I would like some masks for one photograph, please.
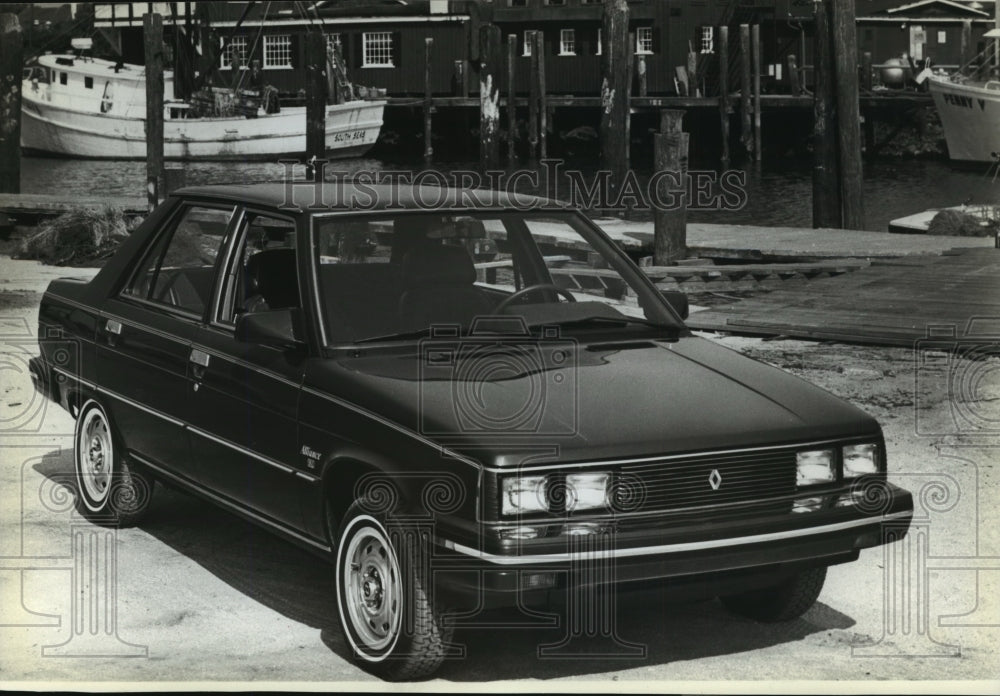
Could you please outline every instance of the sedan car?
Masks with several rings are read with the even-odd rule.
[[[615,590],[653,581],[673,596],[719,596],[732,611],[763,621],[791,620],[809,609],[821,592],[827,566],[857,559],[860,551],[904,535],[912,515],[911,495],[886,481],[886,449],[876,420],[816,386],[696,336],[685,327],[686,298],[661,292],[591,220],[566,205],[490,191],[372,186],[339,181],[335,195],[311,184],[301,205],[288,184],[182,188],[151,214],[91,281],[53,280],[42,300],[39,324],[40,357],[31,364],[36,388],[77,418],[74,451],[79,508],[97,522],[135,525],[148,508],[156,481],[185,489],[314,552],[329,563],[342,631],[359,664],[388,679],[420,678],[433,672],[449,654],[450,614],[506,604],[522,606],[611,584]]]

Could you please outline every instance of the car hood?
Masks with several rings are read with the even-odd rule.
[[[487,342],[464,351],[462,346],[422,344],[418,351],[359,353],[356,357],[324,361],[325,388],[353,403],[445,447],[493,466],[515,466],[526,461],[584,461],[757,446],[855,436],[879,436],[879,426],[872,417],[824,390],[794,376],[698,337],[685,336],[673,342],[640,340],[609,343],[511,346]]]

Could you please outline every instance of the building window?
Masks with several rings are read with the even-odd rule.
[[[527,0],[509,0],[509,5],[512,7],[527,7]]]
[[[937,40],[938,44],[945,44],[947,41],[947,31],[937,31]]]
[[[220,56],[220,66],[224,69],[232,69],[234,66],[242,69],[246,69],[248,62],[248,53],[247,40],[246,36],[234,36],[229,42],[227,46]]]
[[[391,32],[364,32],[363,37],[363,67],[394,67],[392,56],[393,49]]]
[[[597,28],[597,34],[596,55],[602,55],[603,50],[602,35],[602,28]]]
[[[701,29],[701,53],[706,54],[714,53],[714,26],[703,26]]]
[[[274,35],[264,37],[264,68],[288,68],[292,67],[291,54],[291,39],[290,35]]]
[[[646,27],[638,27],[636,31],[636,45],[635,52],[638,54],[653,54],[653,27]]]
[[[340,33],[332,33],[326,35],[327,49],[328,53],[343,53],[343,45]]]
[[[576,54],[575,29],[562,29],[560,32],[560,55],[565,56],[571,56]]]
[[[532,31],[524,31],[523,43],[522,56],[529,57],[532,55],[533,50],[534,32]]]
[[[565,5],[565,0],[546,0],[546,4],[549,5],[560,6]]]

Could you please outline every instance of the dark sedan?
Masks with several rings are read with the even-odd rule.
[[[54,280],[43,297],[38,328],[42,355],[31,364],[36,388],[69,410],[77,420],[74,448],[79,508],[96,521],[126,526],[142,519],[157,481],[189,490],[329,559],[343,633],[360,664],[389,679],[430,675],[448,654],[449,614],[503,603],[526,605],[602,583],[656,582],[676,596],[719,596],[729,609],[761,621],[792,620],[815,603],[829,565],[855,560],[861,550],[904,535],[912,514],[911,494],[886,482],[886,450],[879,424],[864,412],[801,380],[690,334],[683,295],[661,293],[601,230],[576,210],[552,202],[485,191],[385,187],[339,182],[333,190],[277,185],[183,188],[156,210],[91,281]]]

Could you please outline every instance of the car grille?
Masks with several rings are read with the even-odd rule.
[[[723,453],[666,459],[619,466],[611,498],[612,506],[616,512],[649,512],[679,510],[687,508],[756,501],[794,494],[796,487],[796,457],[794,449]]]

